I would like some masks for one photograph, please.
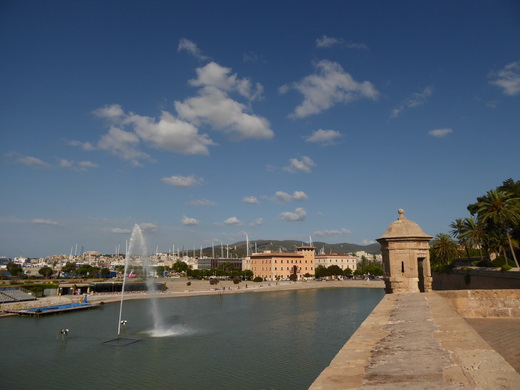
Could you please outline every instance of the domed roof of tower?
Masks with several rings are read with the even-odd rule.
[[[384,235],[378,239],[401,238],[415,238],[432,239],[432,236],[426,235],[419,225],[412,221],[407,219],[404,215],[404,209],[399,209],[398,211],[399,215],[398,219],[389,225]]]

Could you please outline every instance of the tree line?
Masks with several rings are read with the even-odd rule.
[[[478,258],[473,264],[483,266],[501,266],[505,271],[513,267],[519,267],[517,252],[519,248],[520,236],[520,182],[512,179],[507,179],[498,187],[489,191],[484,195],[477,198],[476,202],[466,206],[471,216],[463,218],[458,218],[450,224],[451,229],[450,234],[443,233],[436,235],[431,250],[431,257],[432,265],[443,266],[449,266],[456,257]]]

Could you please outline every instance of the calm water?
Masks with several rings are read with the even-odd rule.
[[[154,334],[147,300],[125,302],[123,318],[128,320],[126,336],[140,338],[140,342],[122,347],[107,346],[101,343],[117,336],[119,304],[108,304],[99,309],[38,318],[12,317],[0,319],[0,350],[2,354],[0,369],[0,387],[7,389],[33,389],[37,387],[50,389],[306,389],[327,365],[385,294],[383,289],[338,288],[279,292],[271,292],[157,300],[167,325],[165,330],[159,334]],[[62,328],[69,328],[69,335],[65,341],[56,336]]]

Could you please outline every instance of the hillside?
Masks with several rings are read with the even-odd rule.
[[[337,254],[349,254],[353,252],[362,251],[372,254],[380,254],[380,244],[376,243],[368,245],[360,245],[348,243],[330,244],[323,242],[315,241],[313,244],[318,252],[323,249],[326,254],[334,253]],[[249,242],[250,254],[256,251],[261,252],[268,250],[275,252],[294,252],[296,247],[309,244],[304,242],[291,240],[280,241],[274,240],[257,240]],[[246,256],[246,241],[240,241],[229,245],[229,257],[242,257]],[[212,256],[212,247],[202,249],[204,256]],[[215,256],[220,256],[221,252],[220,244],[214,246]],[[227,253],[227,245],[223,249],[224,257]]]

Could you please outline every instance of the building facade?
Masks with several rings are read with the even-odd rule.
[[[357,257],[351,255],[325,254],[315,255],[315,267],[318,267],[320,265],[326,268],[335,265],[339,266],[343,271],[349,267],[354,272],[357,268],[357,261],[358,261]]]
[[[298,280],[302,279],[306,273],[313,275],[315,268],[315,247],[311,246],[301,246],[296,248],[296,252],[290,253],[279,253],[267,252],[251,255],[248,264],[255,277],[261,277],[266,280],[270,281],[288,279],[291,274],[296,274]]]

